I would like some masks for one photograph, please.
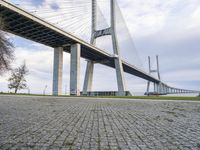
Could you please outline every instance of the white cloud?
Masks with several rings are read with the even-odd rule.
[[[193,43],[187,43],[187,41],[200,35],[200,29],[198,28],[200,24],[200,13],[199,0],[185,0],[184,2],[181,0],[170,0],[166,1],[160,0],[118,0],[121,10],[131,32],[130,33],[136,38],[136,47],[142,44],[143,48],[139,50],[140,55],[142,55],[143,61],[146,65],[146,58],[148,54],[152,55],[159,52],[159,55],[165,59],[161,60],[162,70],[169,69],[170,64],[173,69],[163,75],[163,79],[176,87],[176,81],[189,81],[189,79],[199,81],[198,76],[200,75],[198,69],[191,70],[190,67],[199,68],[194,64],[198,64],[199,60],[198,52],[195,48],[190,54],[182,50],[186,47],[192,47]],[[45,85],[48,85],[47,93],[51,93],[52,83],[53,49],[33,42],[31,45],[23,46],[16,46],[16,61],[13,67],[19,66],[24,59],[25,59],[30,70],[30,74],[27,78],[32,92],[37,93],[41,93]],[[80,11],[74,11],[74,15],[70,15],[66,8],[68,8],[80,5],[84,0],[66,2],[59,0],[47,0],[40,6],[36,8],[38,12],[42,11],[44,13],[37,13],[48,21],[48,16],[56,16],[49,19],[52,23],[56,23],[70,32],[74,32],[74,30],[78,28],[78,33],[82,38],[89,39],[90,19],[89,21],[90,14],[86,11],[90,6],[80,8]],[[94,82],[94,90],[117,90],[115,71],[112,69],[99,65],[95,65]],[[126,82],[129,91],[145,91],[147,82],[126,74]],[[65,54],[64,66],[63,92],[65,89],[65,84],[69,90],[69,54]],[[8,74],[1,78],[0,79],[0,83],[1,85],[0,90],[7,90],[7,82]],[[82,59],[81,72],[81,88],[83,83],[86,62]],[[36,9],[28,0],[24,6],[31,11]],[[194,60],[196,61],[189,64],[193,66],[187,66],[185,60],[181,58],[183,57]],[[58,10],[54,10],[50,7],[52,3],[58,4],[62,9]],[[17,37],[13,36],[15,42],[21,42],[25,44],[29,42],[25,40],[16,40]],[[177,72],[177,66],[181,62],[183,69]],[[150,40],[151,44],[145,43],[147,36]],[[167,46],[173,49],[173,51],[168,51]],[[83,29],[84,24],[88,24],[88,28],[84,28]],[[71,22],[74,26],[67,27]],[[26,1],[17,1],[22,4]],[[105,18],[109,19],[107,13]],[[73,16],[76,18],[73,23]],[[79,18],[75,16],[79,14]],[[129,53],[128,55],[134,55]],[[184,62],[186,67],[184,68]],[[168,56],[167,52],[170,53]],[[57,14],[62,14],[58,16]]]
[[[199,70],[186,69],[177,71],[170,72],[166,72],[164,75],[165,78],[169,81],[174,81],[172,82],[177,81],[183,81],[181,82],[190,81],[196,81],[194,80],[198,81],[200,76],[200,70]]]
[[[186,1],[178,0],[170,0],[166,1],[158,0],[127,0],[125,1],[119,0],[119,4],[122,11],[125,19],[131,32],[133,36],[137,38],[140,37],[144,37],[161,31],[165,32],[169,32],[169,28],[170,28],[175,31],[179,30],[181,32],[182,29],[190,27],[195,27],[193,26],[199,24],[199,9],[200,1],[196,0],[184,0]]]
[[[199,28],[200,24],[200,7],[199,7],[195,9],[191,16],[191,22],[188,28]]]
[[[122,10],[124,17],[131,32],[132,34],[133,32],[135,36],[145,36],[149,34],[151,34],[158,31],[162,29],[169,14],[169,10],[170,11],[168,8],[172,6],[176,1],[170,1],[150,0],[139,0],[141,1],[135,0],[128,0],[126,1],[120,1],[121,10]]]

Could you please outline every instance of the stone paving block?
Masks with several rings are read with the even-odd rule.
[[[95,150],[99,149],[112,150],[118,149],[127,150],[146,150],[151,149],[155,150],[182,149],[192,149],[196,150],[200,149],[200,102],[172,101],[131,100],[120,100],[87,98],[66,98],[44,97],[0,96],[0,150],[9,149],[23,149],[27,150],[31,149],[40,150],[58,149],[63,150],[80,150]]]

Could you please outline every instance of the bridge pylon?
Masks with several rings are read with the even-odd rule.
[[[157,73],[158,79],[161,80],[160,74],[159,63],[159,58],[157,54],[156,59],[156,69],[152,69],[151,63],[151,59],[149,55],[148,58],[149,70],[149,74],[156,73]],[[154,94],[157,94],[164,93],[164,89],[165,90],[163,85],[160,83],[159,84],[153,83],[154,85]],[[151,82],[149,80],[147,83],[147,90],[145,94],[148,95],[150,95],[150,86]]]
[[[112,41],[114,57],[112,58],[114,59],[116,72],[118,89],[118,95],[121,96],[125,96],[126,87],[125,86],[124,73],[119,49],[118,42],[116,34],[116,24],[115,19],[116,21],[115,12],[115,0],[110,0],[110,10],[111,19],[110,21],[111,25],[110,27],[105,29],[97,30],[97,0],[92,0],[92,26],[91,43],[92,45],[96,45],[96,39],[103,36],[111,35],[112,37]],[[83,94],[85,95],[92,90],[92,84],[93,76],[94,62],[90,60],[88,60],[87,65],[84,83],[83,90]]]

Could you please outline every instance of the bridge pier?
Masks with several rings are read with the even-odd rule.
[[[158,95],[159,91],[159,84],[156,84],[156,91],[155,91]]]
[[[162,94],[166,93],[165,92],[165,87],[162,83]]]
[[[148,56],[148,60],[149,70],[149,74],[153,73],[157,73],[158,77],[159,81],[160,80],[159,65],[159,63],[158,56],[156,56],[157,67],[156,70],[153,70],[151,66],[151,60],[150,56]],[[157,95],[161,94],[162,90],[162,83],[153,83],[154,93],[155,94],[159,94]],[[149,94],[150,92],[149,93],[150,87],[150,81],[148,81],[147,84],[147,92],[145,93]]]
[[[163,90],[164,92],[163,88],[163,84],[160,84],[160,94],[163,94]]]
[[[93,76],[94,66],[94,62],[89,60],[88,59],[87,66],[85,76],[83,90],[83,95],[87,95],[87,92],[92,90],[92,86]]]
[[[117,39],[116,32],[116,18],[115,9],[116,9],[115,7],[114,0],[111,0],[111,5],[110,3],[111,9],[110,7],[111,11],[111,30],[112,42],[114,55],[115,55],[117,56],[113,59],[116,59],[114,60],[115,62],[115,66],[117,79],[118,91],[118,95],[121,96],[125,96],[126,86],[125,88],[124,72],[121,59],[120,52]]]
[[[73,44],[75,45],[71,45],[71,60],[70,75],[70,95],[75,96],[80,96],[80,61],[81,45],[79,44]]]
[[[166,94],[170,93],[169,92],[169,90],[167,86],[166,88]]]
[[[118,90],[118,96],[125,96],[125,90],[126,92],[125,85],[124,77],[123,72],[124,74],[123,69],[121,59],[117,59],[119,58],[115,59],[115,65],[117,78]]]
[[[166,87],[163,83],[163,94],[166,94]]]
[[[173,89],[171,88],[170,87],[169,93],[172,94],[173,93]]]
[[[150,81],[147,82],[147,87],[146,94],[149,95],[150,85]]]
[[[156,83],[153,83],[154,87],[154,94],[156,91]]]
[[[53,72],[53,92],[52,90],[53,95],[61,95],[62,93],[62,78],[63,74],[62,76],[63,72],[63,48],[61,47],[57,47],[59,48],[54,48],[54,57]]]

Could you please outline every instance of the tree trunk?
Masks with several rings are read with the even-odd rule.
[[[19,88],[15,88],[15,95],[17,93],[18,89]]]

